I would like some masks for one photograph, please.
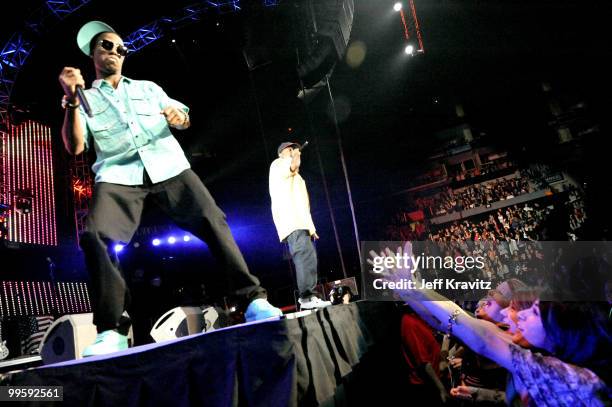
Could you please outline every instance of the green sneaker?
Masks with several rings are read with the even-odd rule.
[[[127,336],[122,335],[115,330],[107,330],[97,334],[94,343],[85,348],[82,355],[84,357],[103,355],[112,353],[127,349],[128,347],[128,343]]]

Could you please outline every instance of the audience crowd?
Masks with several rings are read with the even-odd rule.
[[[555,245],[550,240],[581,241],[581,228],[587,218],[581,193],[577,188],[569,186],[553,196],[507,207],[451,223],[427,226],[427,231],[410,246],[426,255],[443,256],[469,255],[484,258],[484,267],[476,273],[465,273],[459,278],[465,281],[490,280],[494,288],[475,304],[472,291],[465,290],[467,301],[443,296],[445,290],[404,290],[397,293],[407,306],[402,320],[401,335],[401,350],[409,372],[406,377],[415,399],[428,405],[537,406],[610,406],[611,394],[612,336],[611,331],[612,279],[606,246],[601,252],[594,249],[574,264],[567,264],[569,258],[575,259],[570,243]],[[521,173],[523,177],[470,186],[462,190],[438,194],[434,200],[419,199],[422,208],[430,208],[434,216],[464,208],[478,207],[548,187],[552,174],[542,167],[533,167]],[[427,280],[451,277],[452,270],[427,270]],[[399,269],[394,278],[420,279],[422,275]]]

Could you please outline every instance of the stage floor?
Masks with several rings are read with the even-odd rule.
[[[354,303],[329,307],[305,316],[248,323],[159,343],[135,347],[115,354],[65,362],[9,373],[2,376],[0,385],[21,386],[63,386],[63,406],[235,406],[240,405],[273,406],[322,405],[359,405],[369,398],[381,402],[386,396],[374,397],[380,386],[393,382],[384,376],[393,374],[399,362],[399,312],[395,303],[362,301]],[[31,405],[54,405],[50,401]]]

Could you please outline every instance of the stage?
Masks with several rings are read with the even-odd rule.
[[[63,386],[64,406],[239,406],[360,405],[372,403],[391,402],[401,380],[396,373],[402,367],[399,346],[400,313],[395,303],[362,301],[345,305],[332,306],[305,316],[244,324],[165,342],[136,347],[108,356],[88,358],[9,373],[2,376],[1,385],[20,386]],[[52,402],[37,402],[30,405],[53,405]]]

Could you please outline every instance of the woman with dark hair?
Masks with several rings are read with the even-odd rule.
[[[442,323],[447,321],[447,331],[457,337],[473,350],[499,364],[510,372],[514,387],[518,392],[522,404],[532,406],[603,406],[610,400],[611,392],[605,381],[607,377],[605,366],[610,363],[609,347],[612,343],[608,323],[602,324],[597,307],[576,303],[572,306],[552,303],[548,304],[536,300],[531,308],[519,312],[517,327],[530,343],[551,353],[562,352],[559,356],[547,356],[520,347],[512,342],[511,337],[491,323],[474,318],[451,301],[432,290],[422,289],[396,290],[396,294],[419,313],[426,312]],[[418,275],[410,269],[395,269],[390,275],[394,280],[407,279],[418,280]],[[409,242],[402,250],[411,255],[412,249]],[[392,257],[396,255],[387,248],[387,254]],[[584,346],[588,349],[578,351],[579,346]],[[420,281],[416,281],[416,287],[421,287]]]
[[[564,302],[535,300],[531,307],[518,312],[518,327],[526,341],[536,347],[548,350],[551,354],[560,359],[589,369],[596,373],[600,379],[609,382],[610,376],[610,369],[609,365],[611,360],[610,346],[612,343],[609,325],[602,304],[586,302]]]

